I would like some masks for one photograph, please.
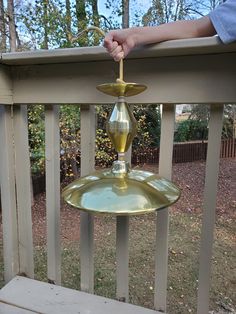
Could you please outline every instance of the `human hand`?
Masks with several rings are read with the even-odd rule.
[[[109,31],[105,37],[103,45],[107,50],[109,54],[113,57],[115,61],[120,61],[121,59],[126,57],[130,51],[134,48],[136,44],[135,33],[135,28],[131,28],[129,29],[115,30]]]

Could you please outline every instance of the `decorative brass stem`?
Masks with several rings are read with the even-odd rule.
[[[76,41],[80,38],[86,33],[91,32],[89,31],[94,31],[98,32],[101,36],[105,37],[105,32],[103,31],[99,28],[95,26],[91,26],[87,28],[78,33],[76,37],[74,37],[70,36],[70,39],[72,43]]]
[[[119,64],[119,78],[115,81],[118,83],[124,84],[125,83],[124,79],[123,68],[123,59],[124,58],[120,59]]]
[[[94,32],[95,31],[99,33],[102,37],[105,37],[105,32],[99,28],[95,26],[91,26],[87,28],[78,33],[76,37],[69,36],[70,41],[73,43],[83,36],[84,34],[89,32],[92,31]],[[117,78],[116,82],[119,83],[125,83],[124,79],[123,62],[123,57],[119,62],[119,78]]]

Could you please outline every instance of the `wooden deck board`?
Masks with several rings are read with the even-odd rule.
[[[8,283],[0,292],[0,302],[2,302],[31,311],[38,313],[49,314],[85,314],[89,313],[93,314],[119,314],[123,313],[130,314],[156,314],[161,313],[156,311],[125,303],[120,302],[102,297],[50,284],[22,277],[17,276]]]
[[[24,309],[14,306],[4,303],[0,302],[0,314],[30,314],[37,313],[39,312],[34,312]]]

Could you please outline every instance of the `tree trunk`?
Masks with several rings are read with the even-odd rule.
[[[99,26],[99,20],[98,5],[98,1],[96,0],[92,0],[92,4],[91,2],[93,15],[92,21],[93,19],[93,25],[97,26],[98,28]]]
[[[87,27],[87,23],[86,8],[85,0],[76,0],[76,14],[77,20],[78,32],[80,32],[86,28]],[[86,34],[78,41],[82,47],[88,45],[88,37]]]
[[[43,20],[44,34],[44,38],[42,48],[44,49],[48,49],[48,40],[49,42],[48,37],[48,0],[44,0],[42,1],[43,11]]]
[[[92,11],[92,15],[93,13],[92,17],[93,25],[97,27],[100,27],[99,19],[98,6],[98,2],[97,0],[93,0],[91,1]],[[94,33],[94,45],[98,45],[100,41],[100,36],[96,33]]]
[[[9,22],[9,26],[10,44],[10,50],[11,52],[15,52],[16,50],[16,42],[17,38],[16,33],[15,16],[14,15],[14,0],[7,0],[8,16]]]
[[[129,0],[122,0],[122,7],[123,11],[122,14],[123,12],[122,17],[122,27],[125,28],[129,28]]]
[[[79,32],[84,29],[87,23],[86,22],[86,9],[85,0],[76,0],[76,15],[77,19],[78,31]]]
[[[70,0],[66,0],[66,34],[67,42],[67,46],[70,46],[70,39],[72,34],[71,31],[71,19],[72,21],[71,14],[71,5]]]
[[[0,42],[0,50],[1,52],[5,52],[6,50],[6,23],[4,11],[4,4],[3,0],[0,0],[0,37],[1,35]]]

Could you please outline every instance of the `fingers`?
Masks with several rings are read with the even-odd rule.
[[[113,50],[115,48],[117,47],[114,47],[114,43],[117,43],[118,45],[117,41],[114,40],[114,37],[112,32],[110,32],[105,36],[104,40],[103,45],[108,51],[109,52]]]
[[[124,54],[122,46],[117,44],[116,48],[111,51],[110,54],[113,58],[115,61],[119,61],[120,59],[124,57]]]
[[[124,53],[122,50],[121,52],[117,54],[114,58],[115,61],[118,62],[122,59],[124,59]]]
[[[110,55],[112,56],[115,61],[120,61],[121,58],[124,58],[124,52],[122,46],[118,44],[119,43],[115,41],[110,43],[109,43],[105,45],[105,41],[104,44],[104,46],[107,50]]]
[[[106,35],[106,36],[104,40],[103,46],[107,49],[108,53],[112,56],[115,61],[120,61],[121,58],[124,58],[124,52],[121,44],[118,43],[115,39],[112,31]]]

